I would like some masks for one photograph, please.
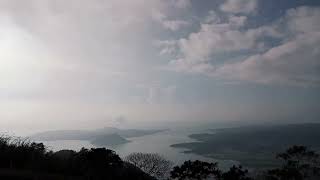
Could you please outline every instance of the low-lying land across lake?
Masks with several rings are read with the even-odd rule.
[[[189,137],[197,141],[195,142],[190,142],[170,145],[173,147],[178,148],[186,148],[185,153],[193,153],[219,159],[230,159],[238,161],[242,164],[249,167],[259,167],[263,168],[270,167],[277,165],[278,161],[274,158],[276,153],[282,151],[292,145],[303,145],[311,147],[315,150],[320,151],[320,124],[294,124],[290,125],[266,126],[258,126],[223,129],[211,129],[212,133],[192,134]]]

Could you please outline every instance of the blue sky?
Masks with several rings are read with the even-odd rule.
[[[320,1],[316,0],[187,0],[136,0],[81,1],[72,0],[40,1],[34,0],[28,1],[2,0],[0,7],[0,128],[15,132],[27,132],[52,129],[61,129],[94,128],[104,126],[133,127],[170,124],[219,123],[240,122],[263,123],[310,122],[318,121],[320,117],[319,91],[320,79]]]

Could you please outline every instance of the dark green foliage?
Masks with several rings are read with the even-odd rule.
[[[32,168],[30,167],[37,169],[41,168],[44,162],[48,157],[50,153],[46,153],[46,149],[42,143],[36,143],[30,142],[25,139],[17,138],[13,138],[5,136],[0,137],[0,168]],[[32,162],[37,162],[37,166],[36,164]]]
[[[119,156],[114,151],[103,148],[82,149],[78,152],[67,150],[59,151],[55,153],[46,150],[45,146],[41,143],[37,143],[31,142],[25,139],[11,138],[3,135],[0,139],[0,179],[67,179],[88,179],[92,180],[109,179],[139,179],[144,180],[153,179],[152,177],[130,164],[123,162]]]
[[[180,166],[178,166],[174,167],[170,174],[172,179],[184,180],[185,179],[193,179],[200,180],[205,179],[211,177],[219,177],[221,176],[221,172],[217,167],[217,163],[212,163],[204,162],[197,160],[195,161],[186,161]]]
[[[267,173],[267,179],[278,180],[302,180],[310,178],[311,179],[319,178],[320,180],[320,162],[319,155],[315,152],[307,149],[307,147],[303,146],[294,146],[290,148],[285,152],[277,155],[277,158],[281,159],[283,162],[282,166],[280,168],[269,170]]]
[[[248,170],[242,168],[242,166],[232,166],[229,171],[226,172],[222,174],[221,179],[224,180],[251,180],[253,179],[247,176],[248,172]]]
[[[171,172],[171,177],[172,179],[185,180],[199,180],[206,179],[227,180],[253,180],[252,178],[248,177],[248,170],[244,169],[243,170],[241,166],[232,166],[227,172],[223,172],[217,168],[217,163],[211,163],[199,161],[198,160],[196,161],[185,161],[183,165],[174,167],[172,171]]]

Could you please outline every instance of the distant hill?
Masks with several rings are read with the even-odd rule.
[[[235,128],[223,129],[211,129],[212,133],[197,134],[193,134],[188,137],[197,140],[197,142],[175,144],[171,147],[180,148],[190,149],[184,152],[188,153],[194,153],[220,159],[230,159],[239,161],[243,164],[252,167],[270,167],[276,165],[276,162],[274,158],[275,152],[280,152],[292,145],[301,145],[310,146],[316,150],[320,151],[320,124],[293,124],[289,125],[267,126],[256,126]]]
[[[101,146],[104,145],[116,145],[125,143],[130,142],[124,138],[139,137],[149,135],[164,131],[165,130],[150,130],[128,129],[120,129],[111,127],[107,127],[105,128],[93,130],[66,130],[48,131],[39,133],[32,135],[29,137],[31,140],[38,141],[44,141],[67,140],[81,140],[90,141],[92,144]]]

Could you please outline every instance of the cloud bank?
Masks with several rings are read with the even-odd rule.
[[[173,55],[176,59],[169,62],[168,69],[180,72],[194,73],[203,74],[216,79],[229,83],[245,82],[263,84],[277,84],[305,86],[314,85],[319,85],[320,80],[319,41],[320,24],[318,20],[320,17],[320,8],[308,7],[300,7],[287,10],[286,14],[273,22],[259,27],[252,28],[245,25],[250,17],[243,15],[232,15],[237,12],[235,7],[245,10],[237,3],[256,4],[256,1],[227,1],[222,7],[223,11],[228,13],[219,16],[219,12],[210,11],[204,22],[200,24],[199,30],[195,32],[191,32],[187,37],[176,40],[166,41],[162,42],[163,49],[161,53],[167,53]],[[234,7],[233,12],[225,10],[227,6]],[[256,8],[248,8],[253,11]],[[221,60],[222,57],[228,60]],[[257,7],[252,5],[248,7]]]

